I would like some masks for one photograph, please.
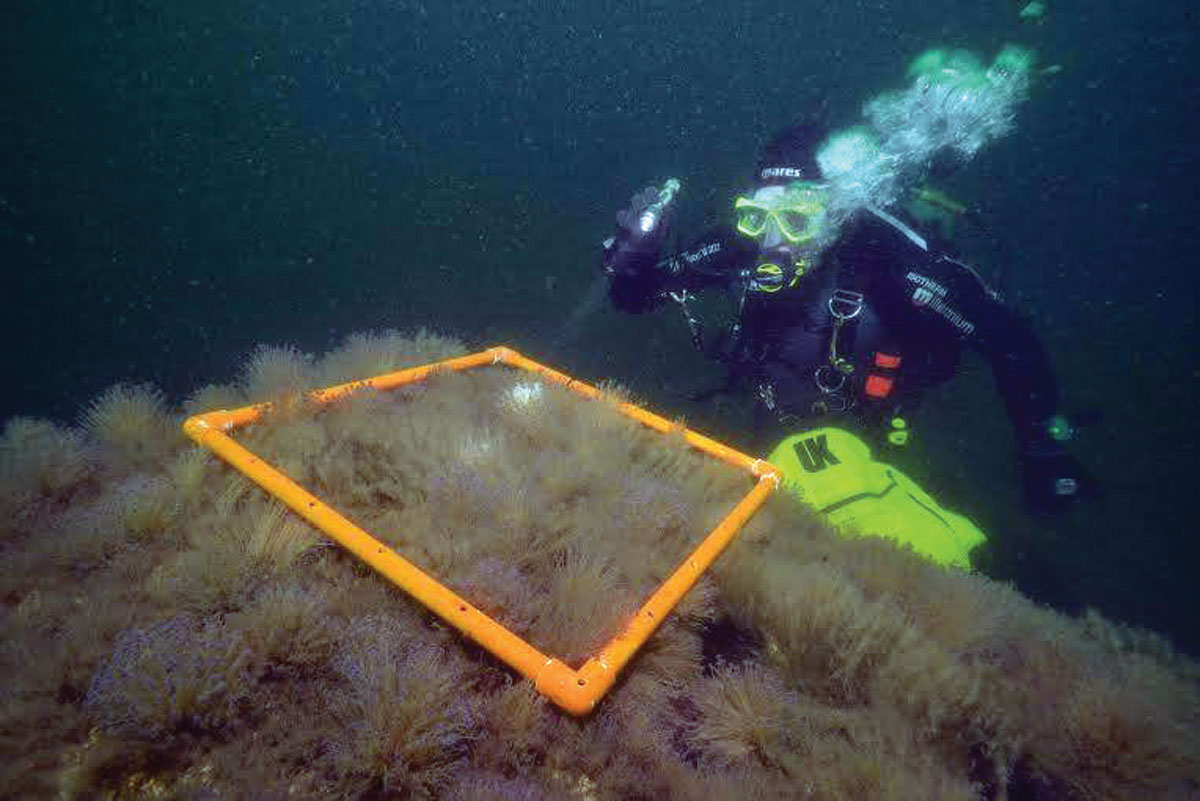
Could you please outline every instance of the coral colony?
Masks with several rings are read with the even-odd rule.
[[[592,714],[573,718],[209,453],[185,443],[178,426],[186,414],[271,399],[277,411],[244,434],[247,445],[536,646],[569,659],[583,659],[611,635],[688,548],[746,491],[747,476],[618,415],[605,400],[588,402],[509,370],[442,376],[397,393],[362,393],[341,404],[310,408],[299,392],[461,354],[463,346],[448,338],[390,333],[356,336],[320,359],[279,347],[255,351],[236,385],[203,387],[178,410],[146,386],[119,386],[100,396],[73,427],[23,418],[8,421],[0,438],[0,514],[3,688],[0,784],[11,797],[581,798],[1074,799],[1190,797],[1200,781],[1200,703],[1194,666],[1157,637],[1088,615],[1075,619],[1047,610],[983,576],[940,568],[881,539],[840,537],[788,494],[777,492],[651,639]]]

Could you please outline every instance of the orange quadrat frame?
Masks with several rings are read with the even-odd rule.
[[[254,423],[272,410],[271,403],[261,403],[234,410],[221,410],[189,417],[182,426],[187,435],[231,465],[448,623],[532,682],[538,692],[572,715],[588,714],[615,683],[617,676],[664,619],[780,484],[780,471],[765,460],[752,458],[630,403],[614,403],[616,410],[661,433],[680,432],[692,447],[746,471],[757,480],[753,487],[646,600],[621,632],[576,670],[550,655],[544,654],[355,524],[229,436],[227,432]],[[593,401],[603,396],[600,390],[532,360],[506,347],[496,347],[477,353],[308,392],[305,398],[321,406],[366,389],[385,391],[424,380],[434,374],[500,364],[530,372],[564,386]]]

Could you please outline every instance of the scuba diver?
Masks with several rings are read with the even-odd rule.
[[[604,242],[602,261],[612,303],[621,310],[640,314],[672,301],[681,307],[698,348],[729,366],[730,384],[750,387],[755,399],[755,440],[761,444],[783,441],[768,455],[807,502],[830,515],[836,527],[890,536],[940,562],[970,568],[970,552],[985,539],[969,521],[943,509],[897,469],[871,459],[871,453],[904,444],[908,435],[905,413],[926,390],[953,377],[961,349],[972,347],[989,361],[1015,433],[1028,503],[1036,511],[1058,512],[1094,488],[1084,470],[1063,445],[1072,430],[1059,411],[1055,378],[1044,350],[1028,325],[1010,310],[972,267],[952,256],[899,211],[896,162],[883,147],[862,149],[862,143],[886,141],[895,131],[853,131],[842,137],[810,124],[797,124],[775,135],[759,152],[752,189],[733,200],[734,224],[706,232],[681,251],[663,255],[680,186],[676,180],[641,191],[617,215],[616,232]],[[709,338],[690,304],[697,292],[723,289],[733,301],[733,322],[721,336]],[[877,181],[875,194],[863,196],[860,189],[879,164],[887,164],[890,183]],[[921,519],[897,523],[907,512],[884,500],[890,493]],[[859,149],[851,169],[843,156],[848,141]],[[914,158],[926,167],[936,142]]]

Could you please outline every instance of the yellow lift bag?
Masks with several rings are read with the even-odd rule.
[[[941,564],[971,570],[971,550],[986,541],[985,535],[967,518],[946,510],[907,476],[892,466],[873,460],[869,446],[855,435],[841,429],[826,427],[797,434],[784,439],[770,454],[769,461],[784,473],[784,486],[824,516],[840,531],[849,535],[873,535],[891,539]]]

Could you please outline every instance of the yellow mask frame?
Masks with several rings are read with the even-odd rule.
[[[795,182],[788,187],[783,195],[768,199],[757,199],[743,195],[736,198],[734,202],[737,230],[744,235],[757,239],[763,236],[773,221],[784,239],[791,244],[797,244],[813,240],[824,224],[826,207],[823,189],[818,185],[805,182]]]

